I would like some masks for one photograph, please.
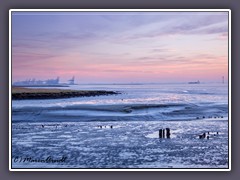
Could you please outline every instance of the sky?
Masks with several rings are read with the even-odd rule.
[[[65,82],[74,75],[77,83],[148,83],[167,82],[210,81],[221,81],[222,76],[228,77],[228,12],[12,12],[12,76],[13,82],[30,78],[35,78],[41,80],[52,78],[60,77],[60,81]]]

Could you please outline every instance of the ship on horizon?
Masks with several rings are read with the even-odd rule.
[[[188,84],[200,84],[200,83],[199,79],[198,81],[192,82],[188,82]]]

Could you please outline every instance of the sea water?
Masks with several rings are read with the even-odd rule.
[[[13,167],[19,168],[228,168],[229,163],[228,130],[228,84],[206,83],[204,84],[135,84],[75,85],[64,88],[83,90],[108,90],[120,92],[116,95],[46,100],[20,100],[12,102],[12,159]],[[55,163],[20,161],[13,158],[19,157],[23,158],[30,157],[36,160],[43,160],[50,156],[55,159],[67,156],[66,162]],[[158,134],[159,129],[171,128],[171,139],[160,139]],[[209,133],[209,139],[199,139],[199,134]]]
[[[61,87],[61,89],[88,90],[104,90],[117,91],[122,93],[116,96],[109,96],[87,97],[65,99],[45,100],[35,100],[13,101],[13,107],[24,106],[30,105],[31,106],[56,106],[54,105],[65,106],[79,104],[93,104],[97,105],[108,104],[143,104],[184,103],[191,103],[198,104],[205,103],[224,104],[228,104],[228,85],[219,83],[192,84],[187,84],[180,84],[128,84],[118,85],[120,84],[87,85],[74,85],[67,87]]]

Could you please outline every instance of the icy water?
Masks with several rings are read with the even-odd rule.
[[[228,84],[146,84],[148,85],[75,85],[67,88],[90,90],[110,90],[122,92],[118,95],[77,98],[49,100],[24,100],[12,102],[12,168],[19,168],[228,168]],[[159,138],[159,129],[171,128],[171,138]],[[199,134],[208,133],[209,139],[199,139]],[[49,158],[56,160],[65,158],[63,162],[43,161]]]

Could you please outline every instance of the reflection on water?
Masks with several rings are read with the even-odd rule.
[[[47,107],[52,106],[66,106],[70,105],[91,104],[95,105],[108,104],[155,104],[178,103],[192,103],[196,104],[205,103],[228,104],[228,88],[227,84],[163,84],[157,84],[151,85],[147,84],[143,85],[76,85],[68,87],[63,87],[63,89],[90,90],[106,90],[119,91],[122,93],[118,95],[103,96],[91,97],[85,97],[64,99],[42,100],[29,100],[13,101],[13,107],[32,106],[43,106]]]

